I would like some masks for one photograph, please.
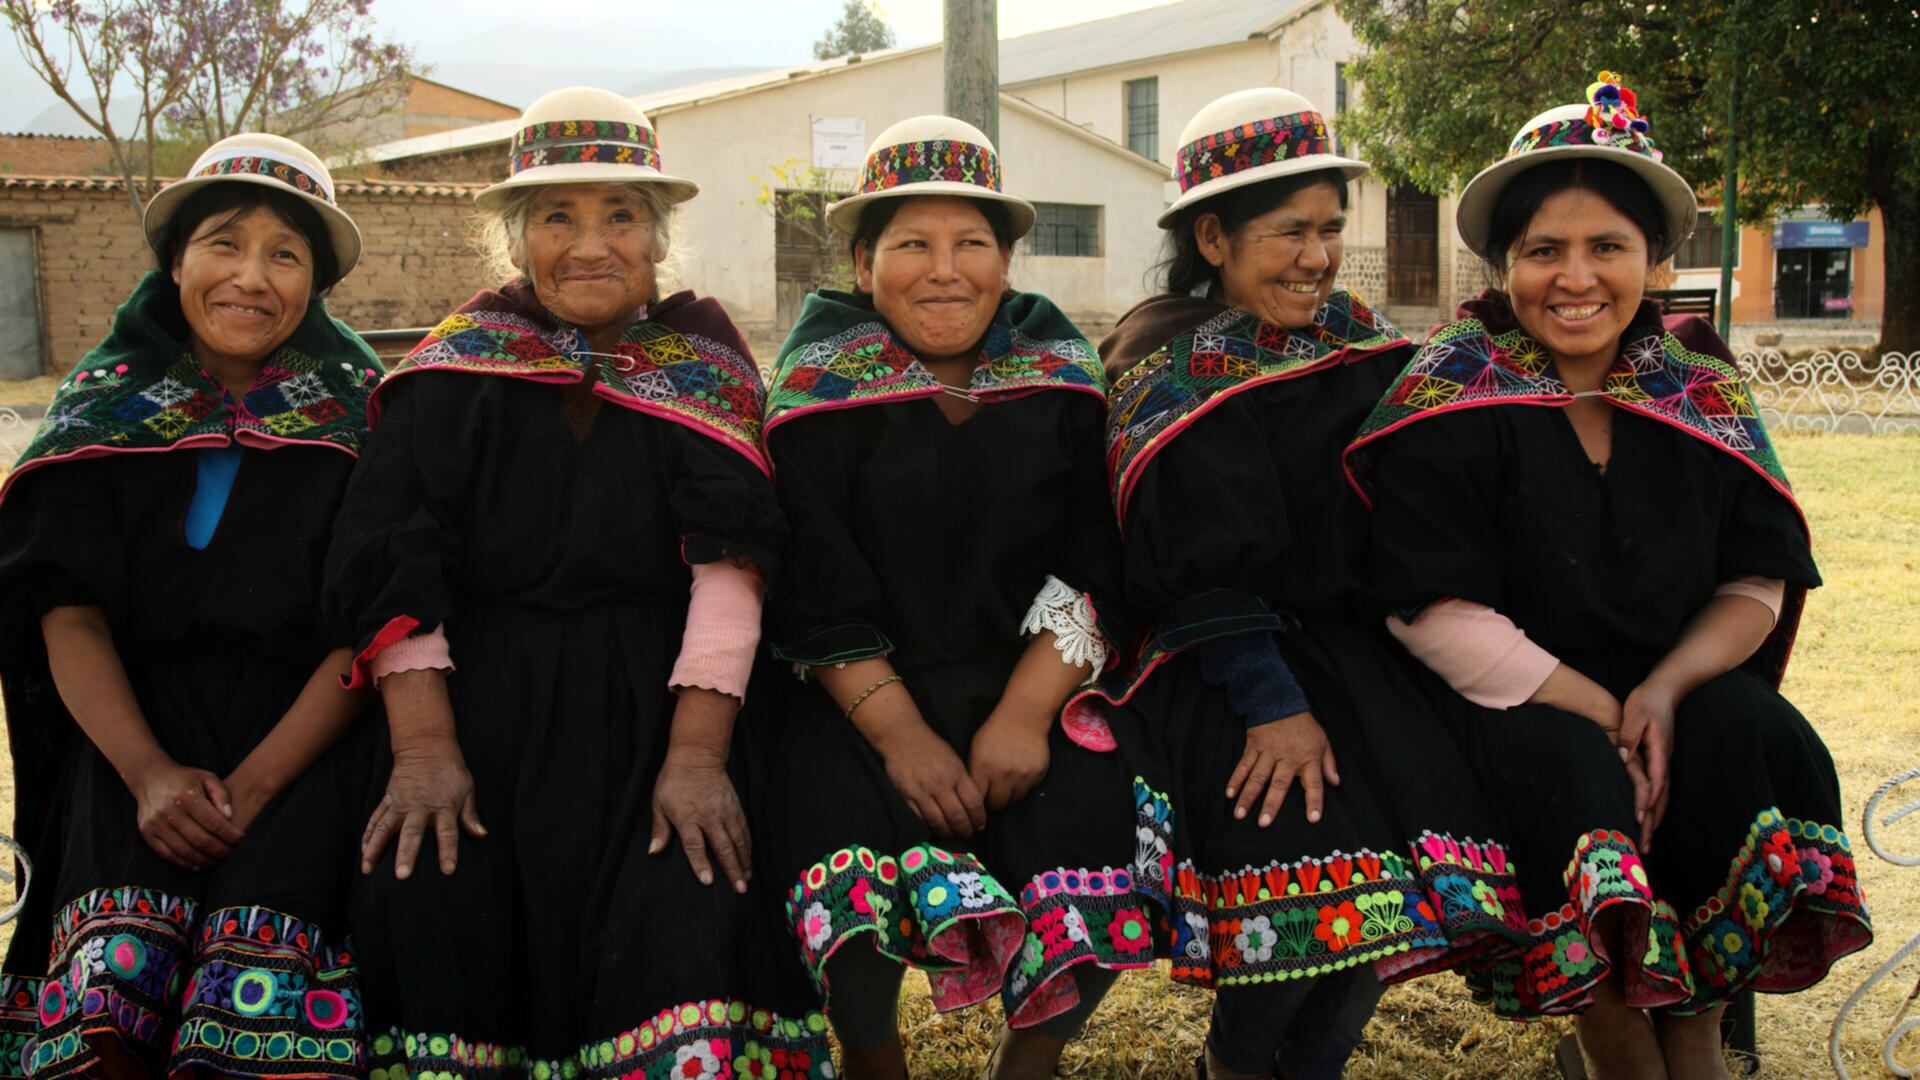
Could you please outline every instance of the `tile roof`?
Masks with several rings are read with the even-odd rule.
[[[1002,87],[1089,70],[1246,41],[1269,33],[1276,25],[1319,0],[1184,0],[1174,3],[1002,40],[1000,50],[1000,82]]]
[[[336,191],[342,195],[395,196],[416,195],[439,196],[468,196],[488,185],[480,183],[469,183],[342,179],[336,182]],[[0,189],[99,191],[122,190],[122,179],[114,176],[93,176],[81,177],[0,175]]]

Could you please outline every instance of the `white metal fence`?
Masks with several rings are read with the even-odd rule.
[[[1920,353],[1890,353],[1864,358],[1854,350],[1822,351],[1791,358],[1774,349],[1739,353],[1738,364],[1756,399],[1765,422],[1775,431],[1862,433],[1874,434],[1920,432]]]
[[[1883,803],[1901,787],[1920,781],[1920,768],[1914,768],[1888,779],[1869,798],[1864,809],[1862,834],[1871,850],[1883,859],[1899,867],[1920,867],[1920,854],[1904,854],[1891,848],[1878,833],[1880,828],[1889,827],[1920,811],[1920,800],[1883,811]],[[1902,945],[1876,969],[1842,1005],[1831,1026],[1829,1037],[1829,1059],[1838,1078],[1853,1080],[1841,1047],[1843,1029],[1853,1018],[1853,1013],[1878,985],[1888,980],[1920,950],[1920,935]],[[1880,1063],[1891,1076],[1915,1077],[1916,1063],[1900,1059],[1902,1039],[1920,1028],[1920,1017],[1909,1013],[1920,993],[1920,983],[1916,983],[1913,991],[1880,1030]],[[1906,798],[1913,794],[1911,790],[1897,798]]]
[[[14,409],[0,406],[0,469],[9,466],[16,459],[31,438],[37,421],[27,421]]]

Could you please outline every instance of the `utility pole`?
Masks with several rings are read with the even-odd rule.
[[[944,110],[946,114],[977,126],[998,148],[999,138],[997,0],[944,0]]]
[[[1729,15],[1728,33],[1722,35],[1729,68],[1727,127],[1725,134],[1725,152],[1726,162],[1720,218],[1722,232],[1717,330],[1723,341],[1730,339],[1731,312],[1733,304],[1733,271],[1738,258],[1740,240],[1737,219],[1738,166],[1737,149],[1739,79],[1745,60],[1739,55],[1738,40],[1735,32],[1742,5],[1736,0]],[[1751,1024],[1752,1006],[1750,998],[1744,1005]]]

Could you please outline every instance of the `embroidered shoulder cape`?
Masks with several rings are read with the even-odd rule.
[[[808,296],[773,373],[767,411],[767,433],[788,420],[814,412],[935,396],[944,392],[940,381],[896,336],[868,302],[847,292],[822,290]],[[1105,376],[1094,348],[1048,298],[1034,293],[1012,293],[1001,302],[981,346],[981,357],[971,377],[969,391],[981,400],[1003,399],[1050,389],[1076,390],[1105,398]]]
[[[1703,320],[1693,316],[1663,317],[1658,307],[1647,300],[1636,313],[1623,337],[1620,353],[1601,388],[1610,403],[1668,425],[1734,457],[1758,473],[1804,519],[1753,399],[1726,345]],[[1420,419],[1465,408],[1518,404],[1564,407],[1575,399],[1542,346],[1519,326],[1504,295],[1491,289],[1459,307],[1456,321],[1436,331],[1365,421],[1344,455],[1348,478],[1363,500],[1371,503],[1370,445]],[[1805,597],[1805,588],[1790,587],[1776,629],[1750,662],[1777,685],[1783,675]]]
[[[1410,344],[1397,328],[1349,290],[1335,288],[1307,327],[1292,329],[1263,322],[1255,316],[1223,305],[1173,295],[1151,298],[1130,311],[1103,345],[1109,371],[1117,373],[1108,423],[1107,456],[1111,497],[1123,528],[1130,495],[1152,459],[1207,412],[1238,393],[1273,382],[1310,375]],[[1147,627],[1127,643],[1117,663],[1070,699],[1063,711],[1063,726],[1070,738],[1091,750],[1110,750],[1113,746],[1098,703],[1126,704],[1160,666],[1191,643]],[[1264,623],[1277,630],[1284,619],[1270,614],[1243,625],[1250,630]]]
[[[765,394],[760,375],[742,336],[718,302],[684,290],[653,304],[612,348],[611,358],[590,356],[584,334],[549,314],[523,279],[498,290],[482,290],[436,326],[395,369],[390,379],[436,370],[500,376],[562,384],[579,382],[592,367],[596,395],[619,406],[683,425],[742,454],[764,472],[768,469],[759,447]],[[370,419],[378,423],[381,397],[374,396]]]
[[[328,314],[323,300],[315,295],[292,335],[265,362],[235,412],[225,408],[222,386],[201,368],[180,332],[178,289],[166,274],[150,271],[116,312],[110,332],[61,382],[38,429],[0,488],[0,499],[17,479],[40,466],[116,453],[155,452],[234,444],[269,449],[290,445],[326,445],[356,455],[368,435],[367,402],[384,375],[380,360],[356,334]]]
[[[1255,316],[1220,305],[1217,312],[1171,337],[1119,377],[1112,391],[1107,446],[1111,494],[1123,528],[1129,494],[1153,457],[1203,414],[1235,394],[1278,380],[1302,376],[1408,343],[1404,335],[1354,293],[1336,287],[1306,328],[1291,329],[1263,322]],[[1136,308],[1129,318],[1151,317],[1153,306],[1169,298],[1155,298]]]

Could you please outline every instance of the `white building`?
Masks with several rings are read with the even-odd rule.
[[[1181,129],[1204,105],[1223,94],[1256,86],[1280,86],[1305,96],[1338,126],[1336,117],[1358,101],[1359,88],[1346,79],[1346,65],[1364,51],[1330,0],[1183,0],[1172,4],[1002,41],[999,76],[1003,93],[1020,98],[1171,167]],[[1340,278],[1413,331],[1442,316],[1457,298],[1479,291],[1480,265],[1454,238],[1452,199],[1429,196],[1410,188],[1391,190],[1372,177],[1350,184],[1349,226]]]
[[[1015,287],[1046,293],[1095,337],[1152,288],[1163,238],[1153,221],[1176,193],[1169,170],[1180,128],[1208,101],[1235,90],[1273,84],[1301,92],[1331,117],[1349,103],[1343,65],[1360,49],[1328,0],[1181,0],[1170,5],[1002,41],[999,149],[1007,191],[1037,203],[1040,224],[1017,251],[1012,273]],[[763,203],[778,168],[805,174],[810,166],[828,166],[827,183],[845,191],[857,181],[860,152],[873,135],[901,118],[942,111],[942,54],[937,43],[798,66],[634,98],[656,125],[666,171],[698,181],[703,193],[683,209],[676,240],[682,247],[683,284],[721,300],[749,333],[776,334],[788,325],[829,258],[802,229],[781,225]],[[1450,200],[1396,191],[1368,178],[1353,184],[1343,281],[1416,328],[1473,285],[1455,286]],[[354,157],[378,176],[446,181],[499,179],[516,121],[504,121],[383,144]]]
[[[762,73],[634,99],[656,125],[665,169],[701,184],[701,196],[682,207],[675,233],[682,284],[719,299],[748,333],[776,333],[789,324],[824,258],[798,229],[780,227],[762,197],[777,186],[776,168],[804,174],[815,161],[852,166],[828,170],[829,182],[843,191],[855,186],[861,155],[872,136],[900,119],[941,110],[941,48],[930,44]],[[1091,333],[1100,332],[1148,290],[1143,272],[1157,258],[1155,217],[1165,205],[1165,168],[1146,158],[1015,97],[1003,95],[998,143],[1006,189],[1037,204],[1042,225],[1018,249],[1012,271],[1015,287],[1048,294]],[[502,172],[514,120],[390,143],[367,151],[360,159],[382,174],[484,180]],[[842,136],[815,150],[815,119],[825,131]],[[1087,206],[1096,211],[1090,228],[1075,229]]]

